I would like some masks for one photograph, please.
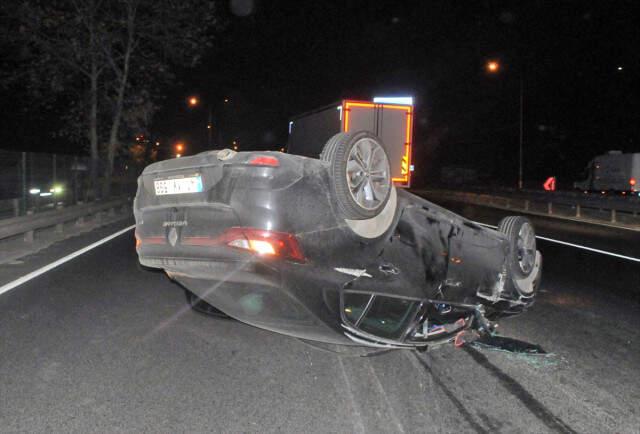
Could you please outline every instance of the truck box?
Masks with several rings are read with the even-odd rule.
[[[606,154],[600,155],[594,158],[589,164],[587,168],[587,179],[581,182],[575,182],[573,187],[584,190],[602,191],[635,192],[640,191],[640,161],[640,153],[623,153],[619,151],[610,151]]]
[[[340,132],[358,131],[365,130],[377,135],[385,144],[390,161],[392,179],[397,187],[410,187],[413,114],[413,106],[400,104],[376,103],[368,101],[344,100],[303,114],[292,119],[289,124],[289,136],[287,146],[287,151],[292,154],[318,158],[326,142],[334,135]]]

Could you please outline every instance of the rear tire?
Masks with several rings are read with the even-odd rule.
[[[370,219],[378,215],[384,208],[389,198],[392,187],[389,159],[383,142],[375,135],[366,131],[357,131],[348,133],[339,133],[334,136],[326,143],[320,156],[321,160],[330,164],[331,187],[344,218],[354,220]]]

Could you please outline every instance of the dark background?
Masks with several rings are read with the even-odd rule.
[[[206,123],[208,106],[212,108],[216,140],[229,147],[234,139],[241,149],[278,149],[286,143],[288,117],[345,98],[371,99],[374,95],[414,95],[416,107],[414,139],[415,185],[437,179],[440,167],[448,165],[476,168],[485,182],[515,186],[517,165],[520,79],[524,89],[524,183],[536,186],[549,175],[557,175],[562,186],[582,177],[580,172],[593,156],[611,149],[640,153],[638,79],[640,38],[637,1],[570,2],[566,1],[282,1],[239,1],[219,3],[223,26],[212,49],[198,68],[177,70],[177,80],[165,92],[162,106],[149,130],[153,138],[169,144],[179,140],[186,142],[189,154],[207,149]],[[29,99],[15,92],[2,97],[2,148],[78,152],[63,140],[52,138],[50,132],[59,127],[55,111],[29,111]],[[484,64],[492,58],[501,63],[499,74],[487,74]],[[188,108],[186,98],[195,93],[202,101],[197,108]]]

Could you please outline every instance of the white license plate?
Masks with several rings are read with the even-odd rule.
[[[203,188],[201,176],[190,177],[164,180],[158,180],[154,181],[155,193],[157,195],[167,195],[176,194],[195,193],[202,192]]]

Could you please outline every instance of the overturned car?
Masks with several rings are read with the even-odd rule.
[[[490,332],[497,318],[522,312],[533,303],[541,277],[541,254],[537,251],[534,230],[528,219],[518,216],[504,218],[497,230],[484,227],[392,185],[385,145],[371,132],[339,133],[327,142],[319,160],[276,152],[236,152],[226,149],[151,164],[140,176],[134,207],[138,256],[143,266],[161,269],[185,288],[188,300],[194,308],[212,307],[235,319],[268,330],[300,338],[335,344],[362,345],[383,348],[422,348],[451,341],[462,332],[472,330]]]

